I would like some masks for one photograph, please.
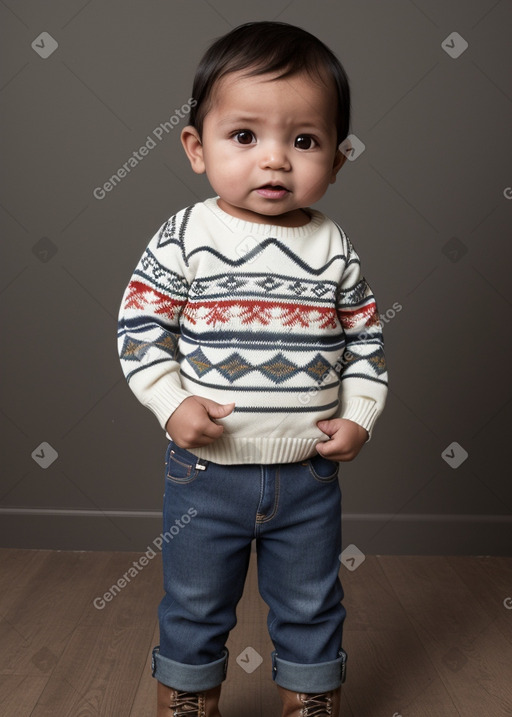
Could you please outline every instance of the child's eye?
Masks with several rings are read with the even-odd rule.
[[[247,145],[251,144],[254,139],[254,136],[252,132],[248,130],[241,130],[236,132],[233,136],[238,143],[243,145]]]
[[[305,150],[312,149],[316,144],[315,140],[311,136],[307,135],[299,135],[295,140],[294,147],[300,149]]]

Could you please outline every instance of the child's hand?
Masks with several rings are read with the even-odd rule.
[[[330,440],[320,442],[316,445],[316,449],[319,454],[324,457],[336,461],[350,461],[355,458],[368,438],[368,432],[361,426],[353,421],[346,419],[333,419],[320,421],[316,424],[322,432],[330,436]]]
[[[224,432],[224,427],[216,423],[214,419],[226,417],[233,411],[235,404],[231,403],[222,405],[212,400],[198,396],[192,396],[185,399],[172,414],[166,425],[166,431],[177,445],[186,449],[191,449],[208,445],[218,438]]]

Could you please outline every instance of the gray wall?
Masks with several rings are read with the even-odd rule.
[[[244,3],[220,0],[130,2],[87,0],[47,2],[0,3],[3,60],[1,85],[3,140],[1,304],[2,318],[2,371],[0,541],[4,546],[88,549],[145,549],[159,533],[165,438],[152,414],[137,403],[120,373],[115,340],[118,306],[127,281],[149,239],[170,214],[212,194],[205,179],[192,174],[180,145],[177,111],[189,100],[196,62],[210,41],[244,21],[273,18],[301,25],[316,34],[339,55],[351,79],[354,98],[353,132],[367,149],[345,167],[318,207],[340,222],[355,243],[386,320],[385,333],[391,381],[389,401],[372,440],[357,460],[341,467],[345,519],[344,542],[369,553],[442,553],[511,554],[512,494],[508,456],[510,424],[510,279],[512,188],[510,169],[512,3],[508,0],[398,0],[332,1],[278,0]],[[102,200],[93,195],[172,115],[176,124]]]

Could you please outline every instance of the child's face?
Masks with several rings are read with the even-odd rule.
[[[187,126],[182,133],[182,141],[195,173],[206,173],[213,189],[219,196],[218,205],[227,213],[247,221],[288,226],[302,226],[310,220],[301,209],[311,205],[322,197],[346,158],[337,148],[335,91],[303,74],[281,79],[269,79],[268,75],[248,77],[237,71],[222,78],[213,90],[212,105],[204,119],[202,139],[193,127]]]

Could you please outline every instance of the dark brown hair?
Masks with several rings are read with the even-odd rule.
[[[249,77],[271,73],[279,78],[288,77],[305,71],[324,83],[331,78],[334,82],[338,97],[336,118],[337,144],[341,143],[348,135],[350,123],[350,91],[348,78],[341,64],[333,52],[316,37],[303,29],[286,23],[264,21],[247,23],[236,28],[213,43],[201,59],[195,76],[192,93],[195,103],[190,112],[189,122],[202,136],[203,120],[209,109],[213,88],[216,82],[229,73],[246,70]]]

